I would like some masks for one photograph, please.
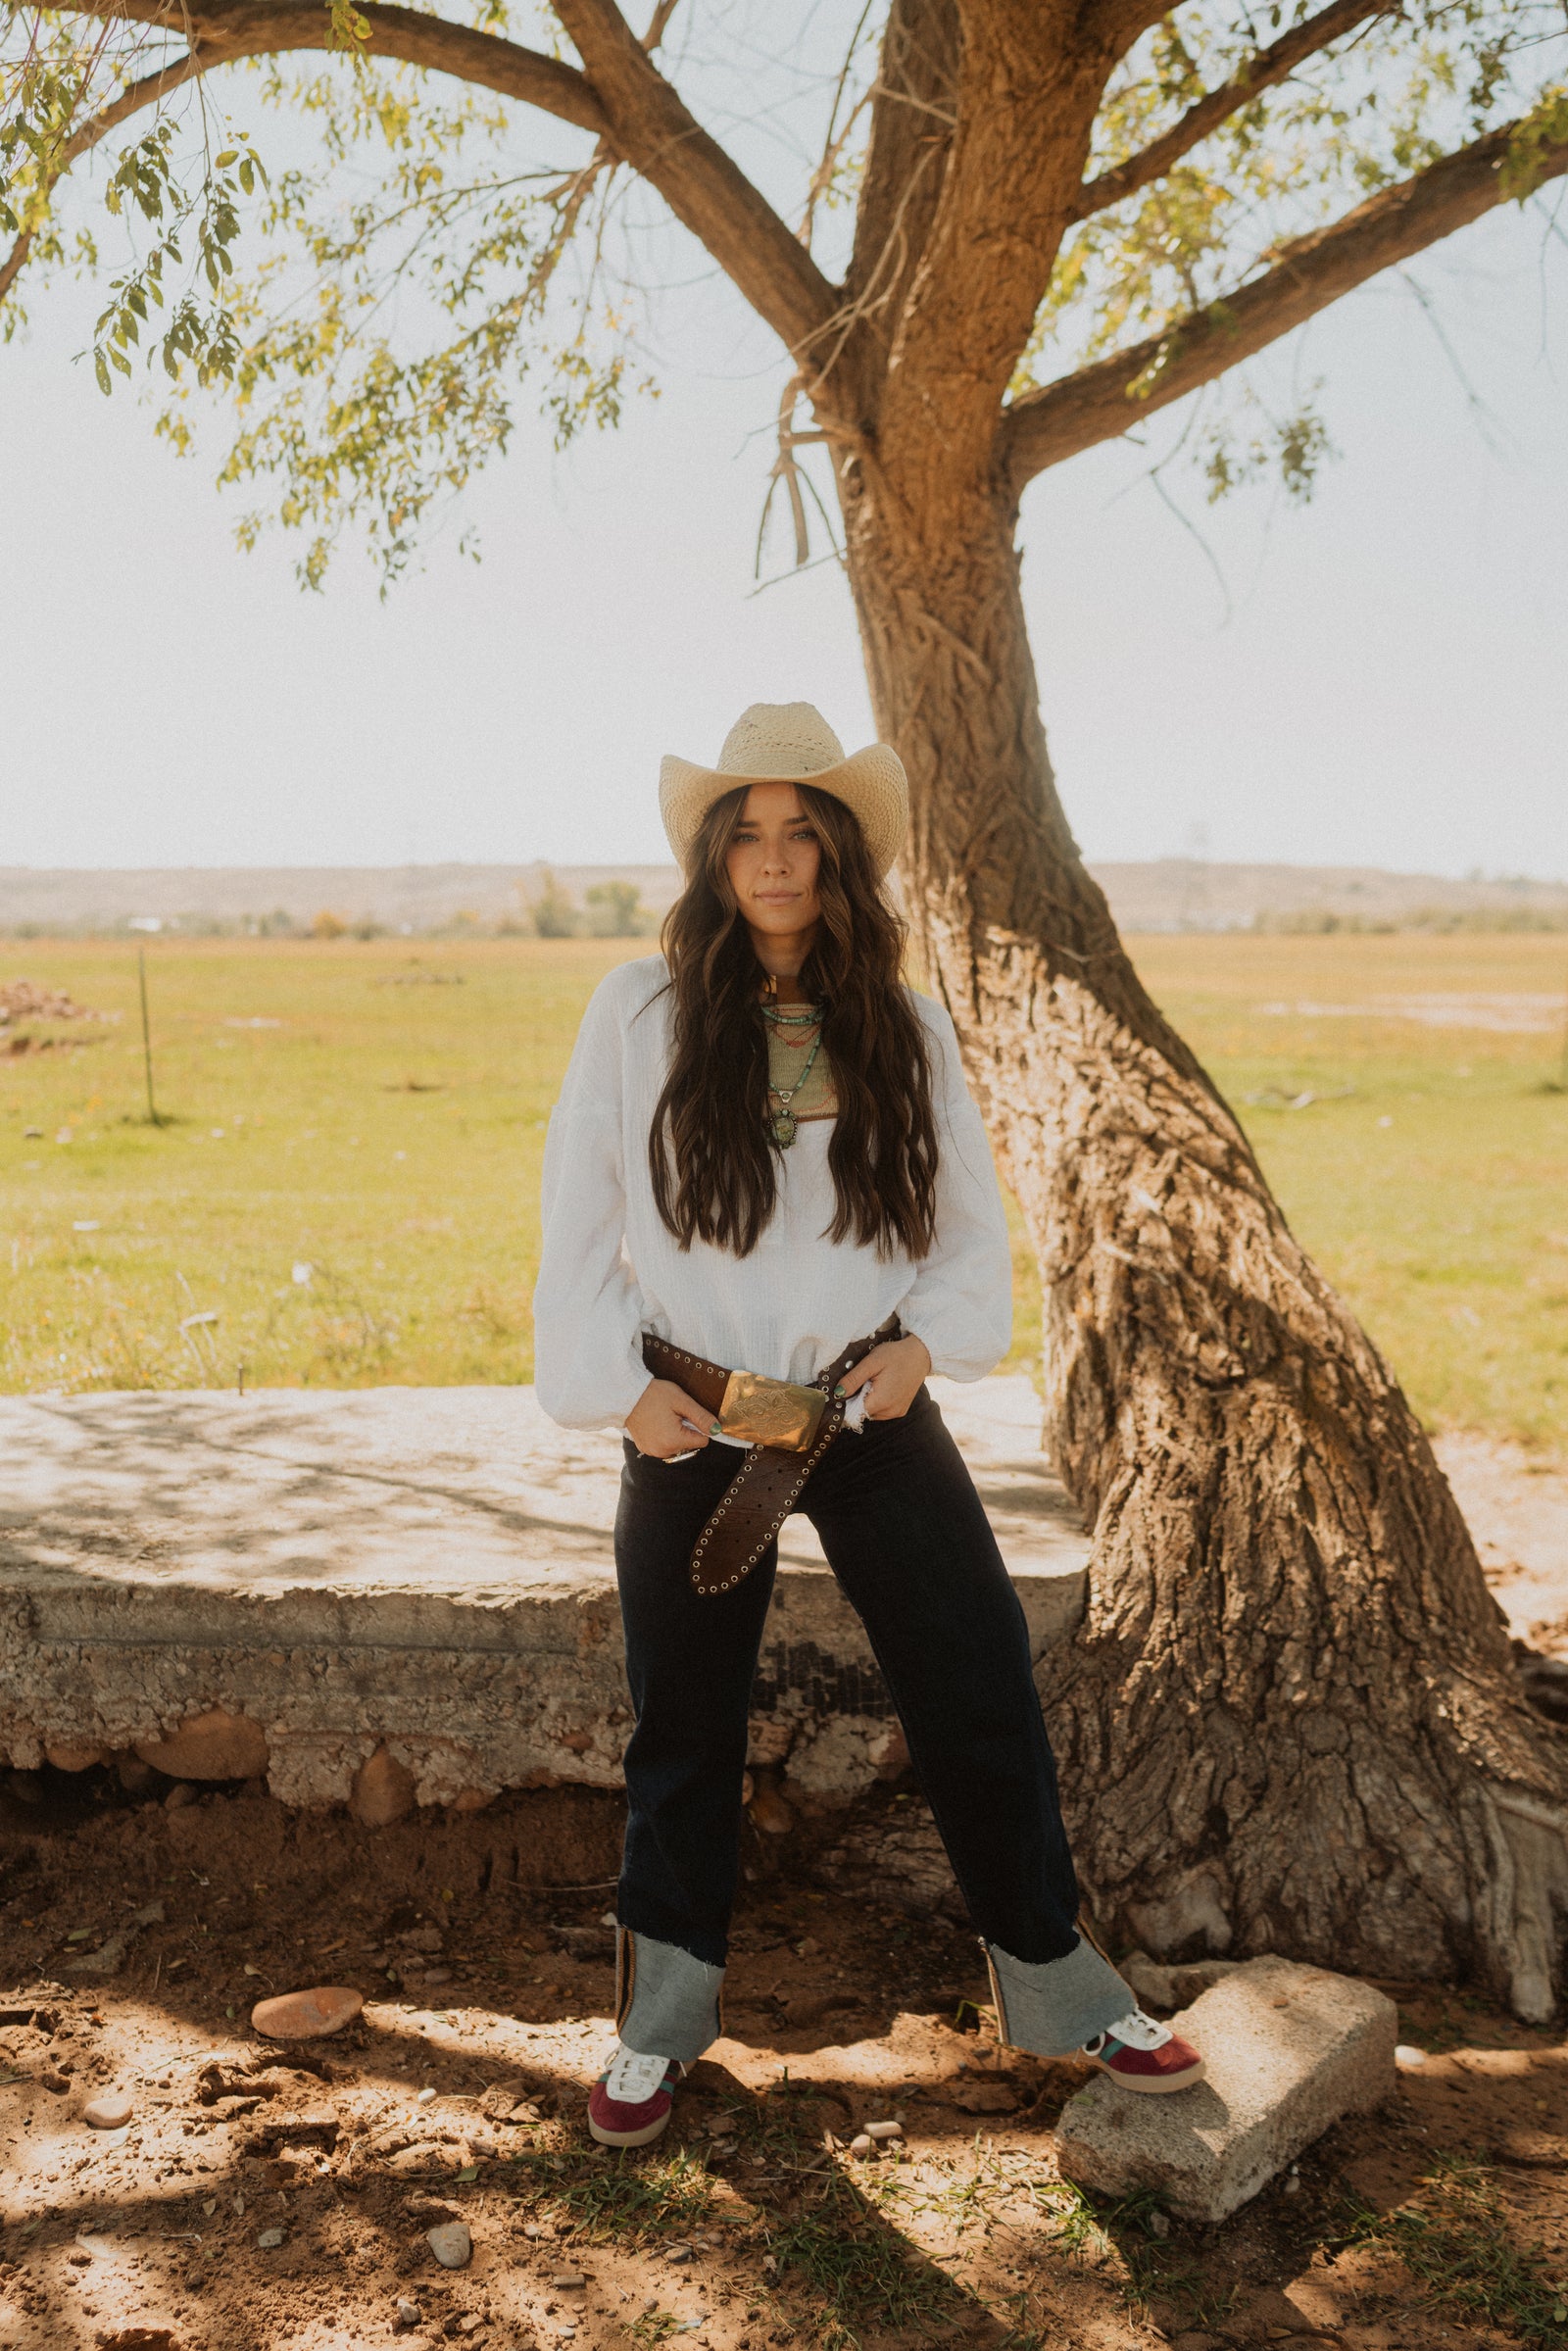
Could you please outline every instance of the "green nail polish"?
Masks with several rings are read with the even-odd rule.
[[[715,1420],[710,1424],[710,1435],[712,1437],[718,1437],[722,1435],[721,1425]]]
[[[843,1383],[836,1385],[833,1393],[836,1399],[842,1399],[846,1393]]]

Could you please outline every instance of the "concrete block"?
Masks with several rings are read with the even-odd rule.
[[[0,1762],[34,1770],[50,1754],[142,1756],[180,1782],[267,1774],[272,1794],[293,1805],[374,1807],[417,1805],[468,1806],[507,1787],[617,1785],[630,1723],[611,1542],[622,1460],[618,1437],[558,1430],[525,1388],[432,1390],[190,1392],[0,1398]],[[862,1629],[828,1569],[808,1521],[789,1520],[753,1696],[753,1763],[799,1772],[818,1801],[845,1801],[897,1766],[890,1698]],[[1083,1609],[1089,1543],[1039,1450],[1039,1403],[1026,1377],[931,1384],[985,1500],[1024,1608],[1035,1659],[1071,1635]]]
[[[1382,1992],[1354,1980],[1274,1957],[1241,1964],[1171,2020],[1173,2030],[1200,2049],[1208,2079],[1189,2090],[1155,2097],[1125,2091],[1101,2075],[1067,2103],[1058,2125],[1058,2164],[1064,2176],[1085,2187],[1113,2196],[1152,2187],[1172,2213],[1211,2223],[1239,2209],[1298,2154],[1347,2114],[1370,2111],[1395,2086],[1396,2007]]]

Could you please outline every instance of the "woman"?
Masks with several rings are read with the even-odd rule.
[[[947,1011],[901,984],[905,927],[883,890],[908,821],[906,775],[894,752],[876,744],[849,759],[818,712],[800,704],[748,710],[711,769],[667,758],[661,773],[661,814],[686,880],[655,956],[621,965],[599,985],[587,1009],[545,1147],[543,1254],[535,1301],[538,1397],[562,1425],[624,1429],[615,1556],[636,1727],[624,1760],[629,1807],[618,1905],[617,2049],[589,2099],[591,2134],[607,2145],[643,2145],[664,2129],[676,2081],[714,2038],[736,1878],[749,1700],[785,1513],[801,1508],[867,1631],[986,1953],[1004,2039],[1046,2055],[1083,2051],[1129,2089],[1176,2090],[1201,2078],[1199,2055],[1151,2018],[1075,1922],[1078,1898],[1021,1613],[984,1510],[924,1379],[983,1377],[1010,1344],[1010,1257],[998,1183]]]

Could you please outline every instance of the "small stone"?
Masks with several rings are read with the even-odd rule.
[[[161,1899],[156,1899],[136,1908],[130,1914],[130,1924],[135,1927],[142,1928],[166,1923],[167,1916],[166,1905]]]
[[[1118,1971],[1147,2008],[1167,2013],[1178,2004],[1174,1988],[1172,1969],[1156,1962],[1144,1952],[1136,1951],[1118,1962]]]
[[[188,1806],[196,1802],[198,1791],[190,1782],[178,1781],[169,1791],[164,1800],[164,1808],[172,1812]]]
[[[110,2131],[121,2129],[130,2121],[133,2110],[133,2101],[128,2091],[122,2088],[106,2092],[89,2101],[82,2111],[82,2118],[92,2129]]]
[[[538,2224],[526,2224],[522,2232],[525,2238],[532,2241],[538,2241],[544,2236],[545,2231]]]
[[[444,2268],[455,2270],[466,2267],[472,2256],[472,2241],[468,2227],[462,2220],[438,2224],[426,2231],[426,2239],[437,2262]]]
[[[408,2297],[400,2296],[396,2304],[396,2314],[398,2326],[404,2329],[411,2328],[419,2323],[421,2312],[419,2306]]]
[[[46,1744],[44,1750],[46,1761],[55,1768],[71,1773],[78,1773],[104,1761],[106,1757],[106,1749],[98,1744],[56,1742]]]
[[[875,2143],[868,2133],[862,2131],[855,2136],[850,2143],[850,2154],[859,2158],[869,2157],[874,2151]]]
[[[349,1801],[353,1817],[367,1827],[377,1828],[387,1826],[405,1817],[414,1808],[416,1790],[414,1775],[381,1744],[355,1774]]]
[[[554,2276],[551,2280],[552,2286],[563,2290],[579,2290],[585,2288],[588,2282],[586,2276],[580,2272],[565,2270]]]
[[[1016,2110],[1018,2102],[1015,2092],[1004,2082],[991,2081],[957,2084],[948,2093],[949,2101],[963,2112],[978,2114],[993,2114],[1009,2113]]]
[[[1396,2065],[1402,2068],[1419,2068],[1427,2062],[1427,2053],[1418,2047],[1407,2044],[1397,2044],[1395,2050],[1395,2060]]]
[[[1172,2007],[1182,2007],[1192,2004],[1204,1992],[1246,1963],[1227,1959],[1211,1958],[1174,1964],[1170,1970],[1173,1989]]]
[[[94,1952],[77,1956],[64,1964],[63,1973],[70,1976],[106,1977],[118,1973],[125,1955],[126,1941],[124,1935],[109,1936]]]
[[[135,1753],[142,1762],[182,1781],[243,1780],[265,1773],[270,1759],[268,1743],[263,1728],[246,1716],[220,1708],[213,1708],[186,1719],[167,1739],[135,1741]]]
[[[154,1787],[158,1777],[153,1767],[143,1762],[133,1754],[125,1753],[115,1757],[116,1772],[123,1792],[133,1796],[147,1794]]]
[[[273,2227],[258,2232],[257,2243],[260,2249],[270,2250],[279,2248],[285,2242],[285,2233],[282,2229]]]
[[[869,2123],[864,2126],[864,2134],[874,2141],[884,2143],[902,2139],[904,2135],[902,2125],[895,2121],[889,2120]]]
[[[764,1781],[758,1781],[748,1812],[753,1824],[761,1832],[771,1835],[786,1835],[793,1829],[795,1822],[794,1812],[775,1788]]]
[[[1156,2208],[1149,2211],[1146,2223],[1150,2234],[1157,2239],[1164,2239],[1170,2237],[1171,2224],[1168,2215]]]
[[[320,1986],[295,1991],[263,2000],[252,2009],[250,2021],[255,2032],[273,2039],[320,2038],[338,2031],[358,2017],[365,2002],[359,1990],[343,1986]]]

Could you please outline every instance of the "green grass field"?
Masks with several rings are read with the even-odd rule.
[[[545,1125],[582,1005],[599,974],[646,942],[154,942],[147,954],[158,1102],[169,1124],[146,1121],[134,951],[117,943],[26,942],[0,948],[0,974],[66,990],[106,1021],[19,1021],[0,1035],[0,1267],[10,1273],[0,1324],[0,1387],[15,1391],[207,1385],[251,1385],[513,1382],[528,1379],[539,1169]],[[1549,1455],[1568,1455],[1568,1095],[1559,1090],[1568,944],[1553,936],[1237,937],[1146,937],[1133,948],[1151,987],[1237,1104],[1293,1222],[1391,1357],[1428,1423],[1515,1435]],[[1036,1275],[1019,1236],[1015,1362],[1029,1362],[1040,1324]]]

